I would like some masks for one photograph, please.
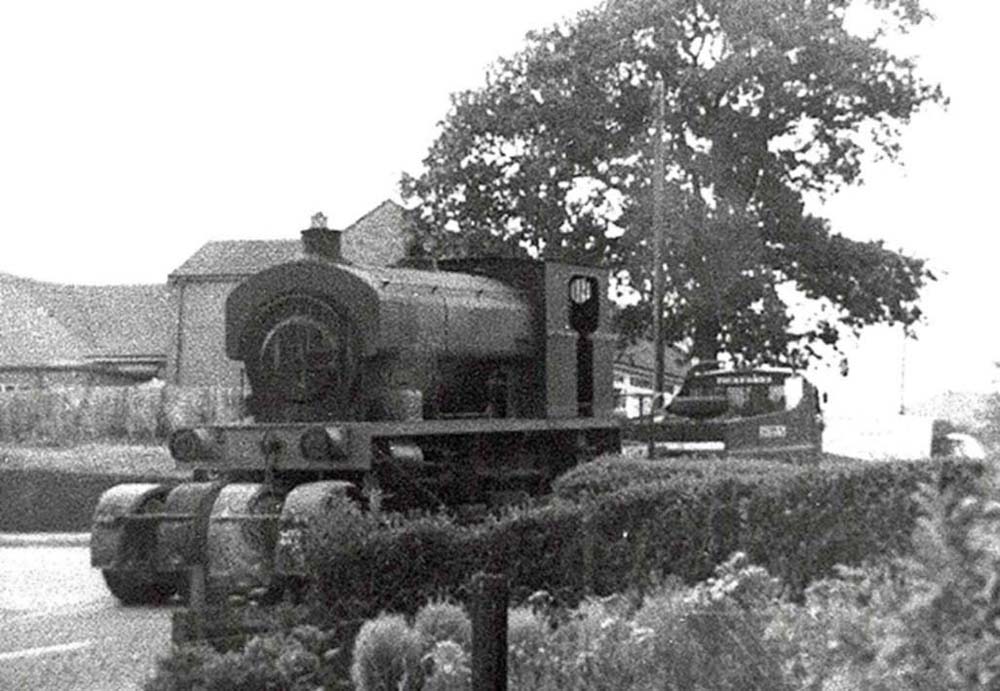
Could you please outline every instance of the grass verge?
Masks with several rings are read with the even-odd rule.
[[[8,443],[0,445],[0,470],[38,470],[84,474],[103,474],[172,477],[183,478],[189,475],[189,471],[176,468],[173,460],[164,445],[132,445],[101,443],[91,443],[68,447],[49,447]]]

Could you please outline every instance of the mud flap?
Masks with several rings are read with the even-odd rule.
[[[206,547],[209,589],[215,594],[247,593],[271,586],[273,555],[278,533],[278,523],[281,498],[270,491],[266,485],[253,483],[235,483],[223,487],[216,498],[209,516]]]
[[[197,482],[180,484],[170,492],[166,499],[163,510],[164,516],[158,527],[157,553],[156,558],[157,570],[163,572],[184,572],[193,564],[204,564],[206,560],[206,544],[209,519],[213,505],[225,483],[219,482]]]
[[[143,545],[136,544],[132,538],[128,518],[139,514],[143,506],[150,500],[163,498],[170,491],[168,486],[150,483],[134,483],[114,486],[102,494],[95,509],[91,532],[90,548],[91,566],[105,570],[116,569],[151,568],[154,554],[141,554]],[[148,528],[155,537],[155,527],[149,524]],[[155,542],[155,538],[148,541]]]
[[[361,518],[360,508],[348,496],[348,490],[354,486],[350,482],[325,481],[304,484],[293,489],[286,498],[281,514],[279,536],[275,554],[275,572],[281,576],[302,579],[308,575],[305,558],[310,529],[330,530],[330,539],[336,539],[336,530],[349,530],[352,522]]]

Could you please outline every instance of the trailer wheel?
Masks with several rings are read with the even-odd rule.
[[[120,550],[110,568],[102,569],[102,575],[109,590],[125,606],[163,604],[179,591],[180,580],[179,575],[171,572],[156,572],[155,557],[157,538],[157,526],[153,523],[126,524],[121,530]],[[146,492],[140,503],[131,510],[131,514],[158,514],[163,512],[167,488],[158,488],[155,493]]]
[[[162,604],[168,601],[178,590],[176,581],[172,577],[168,580],[157,580],[149,574],[135,571],[102,570],[102,574],[109,590],[122,604],[130,606],[137,605],[149,605]]]

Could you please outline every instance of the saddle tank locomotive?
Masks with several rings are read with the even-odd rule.
[[[613,416],[612,364],[616,338],[610,329],[606,271],[589,267],[501,258],[443,261],[432,267],[364,267],[342,261],[337,231],[317,227],[304,232],[301,256],[252,275],[232,290],[225,304],[225,347],[228,357],[241,363],[251,390],[246,402],[251,421],[178,430],[169,439],[170,452],[180,467],[192,469],[192,481],[179,484],[128,483],[109,489],[96,505],[90,556],[116,598],[127,604],[161,602],[185,590],[192,567],[202,568],[211,592],[231,593],[276,588],[301,576],[300,545],[311,523],[349,501],[363,506],[374,495],[390,509],[488,506],[546,492],[553,477],[582,460],[620,449],[620,429]]]

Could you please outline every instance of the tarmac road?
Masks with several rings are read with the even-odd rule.
[[[170,608],[123,608],[106,590],[99,572],[90,567],[86,535],[47,536],[0,535],[0,689],[138,689],[150,677],[158,657],[168,652],[170,645]]]

